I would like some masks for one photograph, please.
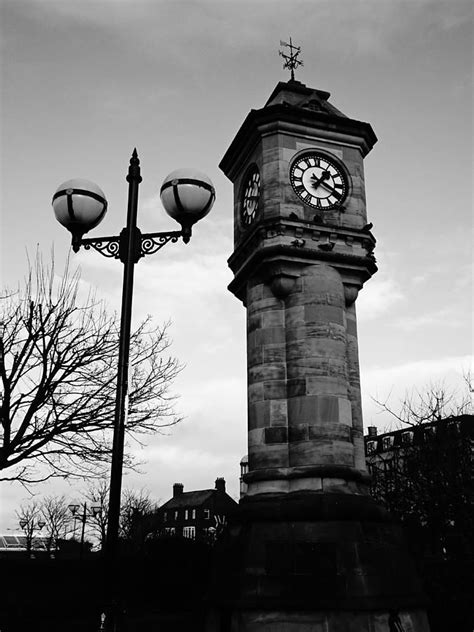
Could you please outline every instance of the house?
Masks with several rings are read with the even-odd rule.
[[[183,484],[177,482],[173,486],[173,497],[161,506],[158,511],[158,515],[161,535],[176,536],[199,540],[213,539],[226,523],[229,516],[237,510],[238,504],[226,493],[226,484],[224,478],[216,478],[214,489],[209,489],[185,492]]]

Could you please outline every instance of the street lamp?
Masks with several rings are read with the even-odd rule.
[[[185,243],[189,242],[192,232],[192,226],[209,212],[215,200],[215,192],[211,181],[207,176],[193,169],[180,169],[169,174],[161,186],[160,197],[166,212],[181,225],[182,231],[163,232],[144,234],[137,228],[138,191],[141,180],[140,165],[136,149],[133,150],[126,179],[129,184],[128,199],[127,224],[118,236],[83,239],[83,235],[100,223],[107,211],[107,201],[103,192],[97,185],[86,180],[70,180],[62,184],[54,194],[52,202],[57,220],[72,233],[72,248],[76,253],[82,245],[86,249],[94,248],[104,256],[118,258],[124,265],[117,383],[110,481],[109,506],[105,554],[107,567],[111,570],[117,554],[124,445],[124,438],[128,384],[129,355],[134,265],[141,257],[156,252],[169,242],[176,242],[181,237]]]
[[[34,536],[34,531],[41,531],[46,524],[44,520],[32,518],[23,518],[19,520],[19,525],[21,529],[25,532],[26,538],[27,553],[30,554],[32,548]]]
[[[83,503],[83,509],[82,514],[79,515],[80,504],[72,504],[68,506],[68,508],[74,518],[74,525],[75,525],[78,518],[81,520],[82,524],[80,546],[80,556],[81,560],[83,557],[85,534],[85,526],[88,518],[94,518],[101,513],[101,507],[97,506],[88,507],[87,503]],[[74,526],[74,530],[75,532],[76,526]]]

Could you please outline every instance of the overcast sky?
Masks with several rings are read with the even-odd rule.
[[[226,262],[232,251],[232,188],[217,166],[250,108],[261,108],[278,82],[289,78],[278,55],[279,42],[290,37],[302,48],[303,66],[296,77],[309,86],[331,92],[330,101],[348,116],[371,123],[379,140],[365,162],[369,222],[373,221],[379,272],[365,287],[358,298],[359,338],[365,425],[388,426],[370,397],[392,397],[394,405],[406,390],[444,379],[449,388],[460,388],[472,351],[471,308],[472,284],[472,8],[468,1],[329,0],[244,2],[235,0],[152,2],[104,0],[1,0],[1,286],[14,285],[27,273],[26,253],[34,254],[37,246],[47,255],[53,245],[59,270],[69,250],[69,235],[54,219],[50,202],[55,189],[65,180],[80,176],[97,182],[110,201],[107,217],[91,236],[118,233],[125,222],[127,186],[125,177],[131,152],[136,145],[142,162],[139,223],[143,231],[174,230],[178,228],[159,206],[158,190],[167,173],[181,166],[194,166],[210,175],[218,198],[210,215],[196,227],[190,245],[172,244],[137,264],[133,312],[136,322],[151,313],[158,324],[171,319],[172,350],[185,367],[174,387],[184,421],[167,436],[152,437],[138,455],[144,462],[141,475],[126,475],[125,487],[146,488],[156,500],[167,501],[174,482],[182,482],[187,490],[213,487],[216,476],[225,476],[230,494],[238,496],[239,460],[246,452],[245,308],[225,289],[232,278]],[[95,287],[113,310],[120,307],[122,265],[91,251],[74,256],[85,284]],[[15,527],[15,509],[30,496],[19,485],[5,484],[1,488],[0,531]],[[83,484],[38,487],[38,494],[61,492],[74,500]]]

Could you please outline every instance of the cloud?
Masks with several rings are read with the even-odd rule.
[[[424,329],[428,327],[435,327],[441,325],[444,327],[458,327],[464,323],[457,309],[453,308],[445,308],[436,312],[424,313],[411,317],[406,315],[390,324],[392,326],[406,333],[414,332],[417,330]]]
[[[392,306],[405,298],[398,283],[393,279],[376,277],[367,284],[359,294],[357,302],[357,310],[359,318],[365,320],[372,320],[378,318],[392,308]]]

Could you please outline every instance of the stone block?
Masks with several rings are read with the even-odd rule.
[[[259,382],[255,384],[249,383],[248,388],[248,400],[249,404],[264,400],[265,399],[264,394],[264,384]]]
[[[318,397],[312,396],[305,396],[301,397],[293,397],[288,400],[288,414],[289,424],[292,425],[316,423],[318,411]]]
[[[273,345],[266,345],[263,348],[263,357],[262,361],[265,363],[281,362],[285,362],[286,358],[286,349],[284,345],[280,344]]]
[[[248,313],[247,324],[247,331],[248,333],[253,332],[253,331],[262,327],[262,315],[259,313],[250,313],[249,315]]]
[[[298,378],[295,378],[287,380],[287,394],[289,398],[297,396],[302,396],[307,394],[306,385],[306,378],[302,377]]]
[[[351,319],[347,318],[346,319],[346,331],[348,336],[351,336],[357,338],[357,325],[355,321]]]
[[[299,424],[297,425],[293,425],[288,427],[289,435],[289,443],[300,441],[308,441],[308,424]]]
[[[271,297],[265,297],[253,303],[248,303],[248,313],[256,313],[268,311],[268,310],[281,309],[281,305],[279,300],[272,295]]]
[[[328,376],[330,371],[329,364],[330,360],[327,358],[321,358],[317,359],[313,358],[303,358],[287,364],[287,379],[315,376]]]
[[[276,400],[266,400],[266,402],[269,406],[269,421],[270,425],[280,425],[287,426],[288,421],[287,404],[287,399],[278,399]]]
[[[283,443],[287,443],[288,439],[288,428],[285,426],[276,426],[272,427],[268,427],[264,429],[264,436],[265,444]]]
[[[310,323],[310,322],[317,323],[335,323],[340,325],[344,325],[344,312],[342,308],[328,305],[305,305],[304,313],[305,317],[305,322]]]
[[[275,363],[271,364],[265,363],[257,365],[253,367],[249,367],[248,374],[250,383],[254,384],[258,382],[262,382],[278,380],[285,380],[286,376],[286,366],[282,363],[277,364]]]
[[[281,309],[275,309],[275,310],[263,312],[261,316],[261,323],[263,328],[277,327],[285,327],[285,310]]]
[[[304,491],[322,491],[322,479],[315,477],[308,478],[304,478],[290,479],[289,484],[289,492]]]
[[[348,399],[344,398],[338,398],[339,416],[339,422],[348,426],[352,426],[352,407],[351,403]]]
[[[317,360],[323,358],[339,358],[345,361],[346,353],[346,346],[343,341],[326,338],[309,338],[303,337],[296,340],[288,340],[286,347],[287,361],[289,365],[295,360],[314,358]]]
[[[249,430],[253,430],[258,428],[262,428],[268,426],[270,422],[270,409],[269,407],[271,402],[267,401],[258,401],[253,403],[249,403],[248,408],[248,426]]]
[[[352,440],[351,427],[335,422],[337,423],[318,424],[308,425],[308,439],[316,441],[338,441],[351,442]]]
[[[275,380],[273,381],[268,381],[263,384],[263,391],[264,399],[268,400],[279,399],[286,399],[287,395],[286,386],[286,380]]]
[[[328,360],[329,364],[329,376],[334,377],[340,378],[348,380],[347,366],[346,362],[338,359],[331,358]]]
[[[340,380],[332,377],[324,376],[308,376],[306,379],[306,393],[309,395],[317,395],[326,394],[330,396],[343,397],[347,397],[348,391],[346,380]]]
[[[273,345],[286,342],[285,329],[281,326],[275,326],[262,329],[257,332],[257,339],[261,344],[266,345]]]
[[[304,324],[305,320],[304,315],[304,305],[297,305],[291,306],[286,308],[285,317],[286,326],[289,330],[297,326]]]
[[[248,365],[249,367],[254,366],[263,362],[264,358],[263,346],[261,345],[256,346],[247,344],[247,353]]]
[[[264,428],[259,428],[257,429],[253,429],[248,432],[248,442],[249,450],[253,449],[257,446],[265,446],[264,437]]]
[[[263,284],[261,283],[252,284],[252,280],[250,280],[247,289],[247,297],[249,306],[262,299],[263,297]]]
[[[249,467],[251,471],[260,469],[273,468],[288,467],[288,446],[286,442],[281,443],[267,444],[255,444],[251,446],[249,442]]]

